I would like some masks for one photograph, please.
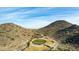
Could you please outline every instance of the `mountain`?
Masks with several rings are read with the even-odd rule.
[[[70,37],[72,37],[79,34],[79,26],[75,25],[73,25],[69,27],[58,31],[54,34],[56,36],[53,36],[57,39],[61,39],[62,40],[66,39]]]
[[[54,38],[57,39],[60,42],[61,42],[60,45],[62,46],[62,45],[66,46],[66,47],[63,48],[66,48],[68,51],[69,47],[68,47],[68,49],[67,49],[67,46],[70,46],[71,47],[70,50],[79,50],[79,26],[78,25],[73,25],[69,27],[58,31],[54,34]],[[67,43],[68,45],[66,45]],[[71,46],[72,46],[72,47]],[[73,48],[74,47],[74,48]]]
[[[77,25],[75,25],[63,20],[60,20],[56,21],[52,23],[45,27],[38,29],[28,29],[20,26],[13,23],[9,23],[1,24],[0,27],[0,51],[13,51],[13,50],[17,51],[15,50],[20,51],[18,50],[23,51],[31,51],[29,50],[33,51],[31,50],[36,51],[49,51],[47,50],[54,51],[52,50],[59,51],[77,51],[75,50],[79,51],[79,26]]]
[[[42,51],[45,50],[43,51],[55,49],[57,45],[57,42],[51,38],[47,37],[49,36],[44,37],[46,36],[41,36],[41,34],[39,34],[36,30],[32,29],[30,29],[24,28],[18,25],[11,23],[4,23],[6,24],[1,24],[0,27],[0,51],[15,51],[13,50],[18,51],[31,51],[29,50],[33,51],[31,50],[36,51],[40,51],[38,50]]]
[[[48,36],[54,38],[54,40],[55,40],[59,43],[59,47],[58,45],[57,50],[64,50],[69,51],[67,50],[71,51],[75,50],[79,50],[79,26],[77,25],[75,25],[63,20],[60,20],[56,21],[43,28],[39,29],[39,31],[37,32],[44,34],[42,35]]]
[[[31,29],[26,29],[22,27],[21,27],[18,25],[16,25],[12,23],[4,23],[6,24],[1,24],[0,27],[0,50],[20,50],[24,48],[26,46],[27,46],[28,39],[29,41],[32,37],[34,33],[33,32]]]
[[[72,24],[64,20],[60,20],[56,21],[52,23],[47,26],[40,29],[39,30],[38,32],[40,33],[40,32],[46,35],[52,35],[57,31],[68,27],[72,26]]]

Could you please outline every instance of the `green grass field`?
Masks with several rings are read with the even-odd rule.
[[[34,44],[40,45],[46,43],[46,40],[40,39],[36,39],[31,42]]]

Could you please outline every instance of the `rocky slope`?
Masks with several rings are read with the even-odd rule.
[[[62,49],[66,50],[64,49],[71,50],[79,50],[79,26],[75,25],[73,25],[69,27],[58,31],[56,32],[54,37],[56,40],[57,38],[60,43],[61,47],[59,48],[61,48],[63,44],[64,46],[63,47],[65,48],[62,48]],[[67,48],[67,46],[68,46],[68,47]]]
[[[46,35],[50,35],[48,36],[52,35],[57,31],[68,27],[72,26],[72,24],[66,21],[62,20],[57,20],[59,21],[56,21],[43,28],[39,29],[39,31],[37,32],[42,33]]]
[[[39,32],[43,33],[44,35],[48,35],[50,37],[54,38],[59,44],[58,48],[56,49],[59,50],[67,50],[65,51],[70,50],[79,50],[79,26],[77,25],[75,25],[63,20],[58,20],[60,21],[57,21],[43,28],[39,29]]]
[[[55,40],[52,40],[50,41],[50,39],[46,38],[44,36],[41,36],[41,34],[38,33],[36,30],[28,29],[19,26],[19,25],[16,25],[12,23],[5,23],[5,24],[2,24],[0,25],[0,51],[36,51],[36,50],[39,51],[39,50],[41,51],[41,50],[50,50],[52,46],[56,44],[51,43],[51,41],[55,42]],[[37,39],[43,38],[44,37],[44,40],[46,40],[46,43],[45,44],[48,44],[46,46],[44,46],[44,44],[40,44],[41,45],[33,44],[32,42],[36,37]],[[38,43],[41,43],[41,42],[38,42]],[[49,47],[47,47],[48,45]],[[38,34],[39,34],[39,35]],[[43,39],[42,40],[43,40]],[[51,44],[50,43],[51,43]],[[50,46],[49,45],[50,45]],[[33,48],[34,47],[34,48]],[[42,47],[42,48],[41,48]],[[45,47],[45,48],[44,48]]]
[[[23,28],[19,26],[12,23],[4,23],[6,24],[1,24],[0,27],[0,50],[20,50],[24,48],[24,47],[28,45],[26,44],[28,41],[29,40],[32,38],[33,34],[34,34],[32,30]]]

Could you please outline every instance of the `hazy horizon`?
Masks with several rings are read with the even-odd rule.
[[[46,26],[51,23],[58,20],[65,20],[71,23],[79,25],[79,7],[6,7],[2,8],[1,6],[0,11],[0,24],[5,23],[14,23],[22,26],[28,28],[36,29]]]

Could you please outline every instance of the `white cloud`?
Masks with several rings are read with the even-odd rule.
[[[79,25],[79,16],[73,16],[69,18],[67,18],[65,19],[71,23]]]
[[[27,28],[37,29],[45,26],[51,23],[50,21],[42,20],[32,20],[34,21],[26,22],[17,22],[19,23],[15,22],[15,23]]]

